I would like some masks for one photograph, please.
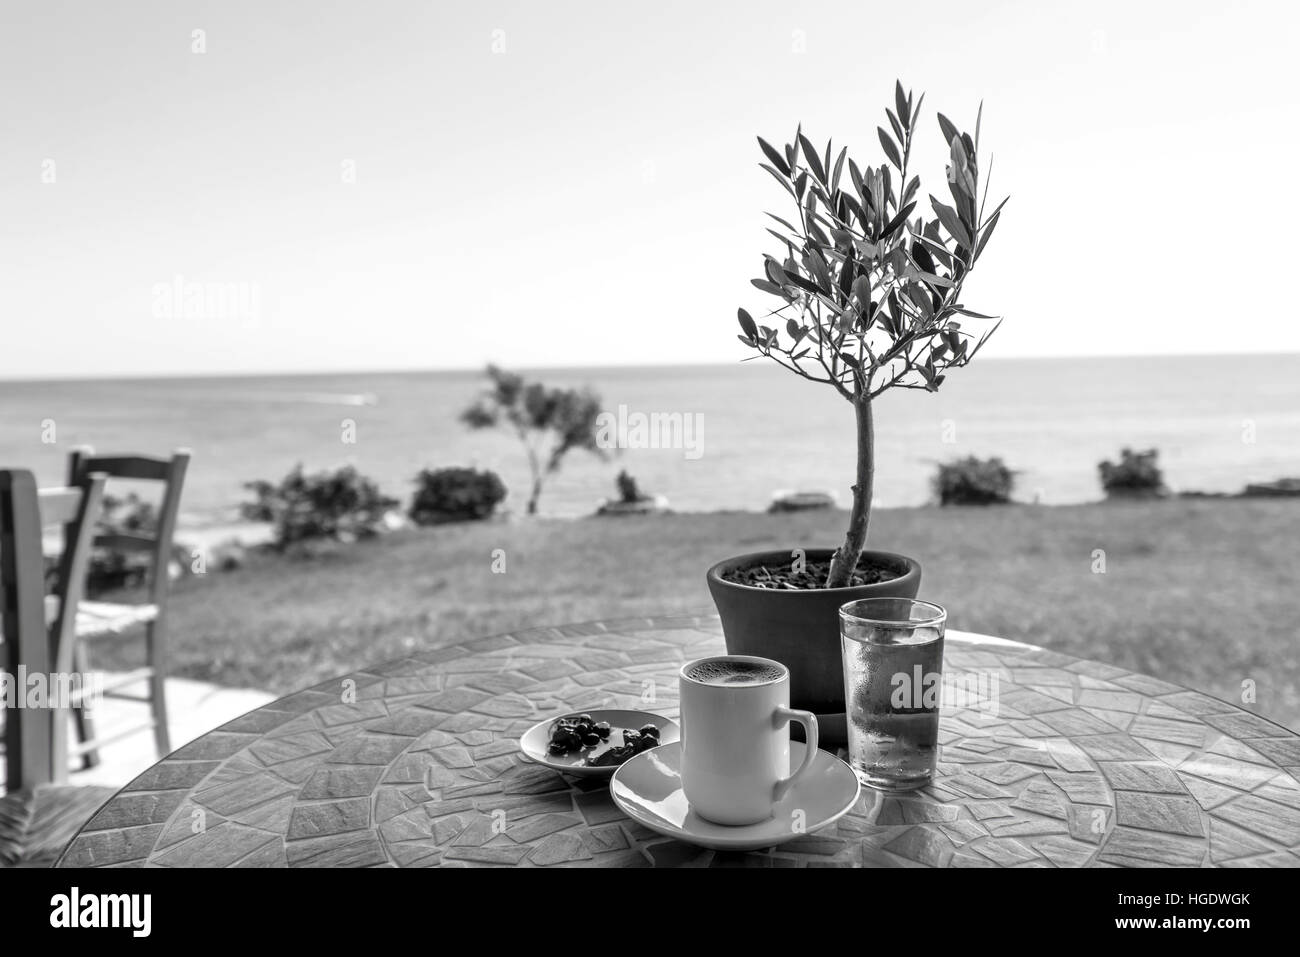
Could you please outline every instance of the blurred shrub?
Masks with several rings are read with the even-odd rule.
[[[1121,451],[1120,462],[1102,461],[1098,467],[1102,486],[1108,497],[1132,498],[1159,497],[1167,494],[1168,490],[1164,483],[1162,473],[1157,463],[1158,452],[1155,448],[1139,452],[1125,447]]]
[[[491,516],[495,508],[506,496],[507,490],[497,474],[489,470],[453,467],[433,470],[424,469],[415,478],[416,490],[409,511],[410,518],[418,525],[427,525],[485,519]]]
[[[296,543],[314,539],[331,539],[346,542],[373,535],[383,530],[387,513],[399,505],[398,501],[381,493],[375,482],[350,465],[324,470],[308,475],[300,463],[279,483],[260,481],[245,483],[245,488],[253,492],[255,500],[241,504],[241,514],[246,520],[270,522],[274,527],[274,546],[281,550]]]
[[[98,546],[93,548],[89,557],[86,588],[88,597],[94,597],[112,590],[144,585],[152,559],[151,553],[139,551],[124,551]],[[157,528],[157,516],[152,503],[143,500],[134,492],[123,498],[105,495],[102,505],[102,512],[95,531],[95,535],[128,534],[153,535]]]
[[[618,490],[619,497],[618,501],[627,504],[634,504],[652,499],[652,496],[646,494],[641,491],[637,482],[626,470],[621,470],[616,478],[616,486]]]
[[[934,481],[935,494],[941,506],[954,505],[978,505],[1005,504],[1010,502],[1016,474],[998,457],[986,459],[971,456],[939,465]]]
[[[95,599],[116,591],[145,587],[153,561],[153,551],[127,550],[94,544],[87,561],[85,597]],[[106,495],[102,502],[101,513],[93,533],[97,536],[124,534],[151,536],[157,531],[157,517],[154,505],[133,492],[122,498]],[[189,547],[173,541],[167,572],[172,579],[190,573]],[[53,593],[58,586],[60,554],[47,554],[45,564],[47,592]]]

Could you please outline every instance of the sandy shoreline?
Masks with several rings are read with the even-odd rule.
[[[183,524],[176,530],[175,539],[178,543],[191,548],[210,551],[221,546],[230,545],[249,547],[273,541],[273,527],[268,523],[240,522],[194,525]]]

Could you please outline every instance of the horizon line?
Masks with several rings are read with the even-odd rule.
[[[138,381],[161,381],[183,379],[240,379],[358,375],[409,375],[463,373],[481,373],[490,362],[486,361],[476,365],[432,367],[422,366],[378,368],[351,368],[280,370],[141,372],[129,372],[79,376],[58,375],[0,376],[0,384]],[[1279,357],[1287,356],[1300,357],[1300,351],[1266,352],[1265,351],[1223,352],[1155,353],[1017,356],[990,356],[979,363],[1107,360],[1192,359]],[[667,370],[685,368],[728,368],[741,366],[752,358],[733,361],[690,361],[667,363],[621,362],[564,365],[507,367],[520,372],[536,373],[587,370]]]

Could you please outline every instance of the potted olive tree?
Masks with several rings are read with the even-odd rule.
[[[846,601],[868,597],[915,597],[921,580],[921,564],[907,556],[866,549],[875,468],[873,402],[890,389],[938,390],[949,370],[969,363],[997,327],[997,321],[963,306],[962,287],[988,243],[1006,200],[986,211],[987,177],[981,192],[978,115],[973,138],[940,113],[937,120],[948,149],[948,203],[931,194],[923,205],[920,179],[908,169],[924,95],[916,100],[898,84],[888,116],[890,130],[877,128],[887,163],[864,168],[828,142],[821,153],[800,129],[782,151],[759,138],[766,161],[762,165],[794,203],[788,218],[770,214],[779,252],[765,255],[763,273],[752,284],[778,301],[760,322],[740,308],[741,343],[802,377],[834,389],[853,409],[857,441],[856,474],[845,538],[839,547],[745,554],[717,563],[706,575],[721,617],[729,653],[774,657],[791,668],[793,706],[821,712],[844,711],[837,610]]]

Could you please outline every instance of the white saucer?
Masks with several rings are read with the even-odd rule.
[[[693,844],[721,850],[750,850],[778,845],[828,825],[848,812],[858,800],[860,789],[858,778],[845,762],[824,751],[819,751],[809,771],[794,785],[784,799],[775,806],[772,819],[752,825],[732,826],[715,824],[700,817],[690,808],[680,780],[681,743],[672,743],[638,754],[617,768],[610,785],[612,799],[629,817],[658,833]],[[790,742],[790,765],[799,768],[806,748],[802,742]]]
[[[585,764],[587,757],[600,754],[611,745],[622,745],[623,741],[619,729],[637,730],[648,723],[660,728],[660,744],[680,741],[680,730],[677,723],[666,717],[645,711],[612,709],[587,709],[549,717],[530,728],[519,740],[521,750],[532,761],[574,776],[611,776],[618,766],[591,767]],[[551,724],[559,717],[576,717],[580,714],[589,714],[595,722],[608,722],[614,730],[609,741],[593,749],[553,756],[548,750]]]

